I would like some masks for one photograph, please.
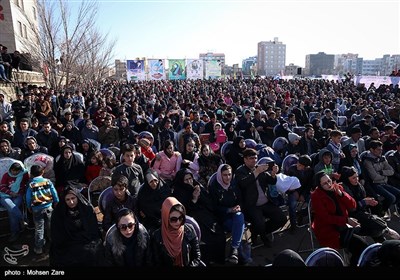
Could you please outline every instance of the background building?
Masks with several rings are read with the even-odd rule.
[[[32,32],[32,27],[38,31],[37,7],[36,0],[1,0],[0,4],[2,8],[1,12],[3,16],[0,17],[0,43],[8,48],[8,52],[11,53],[17,50],[23,53],[29,53],[25,46],[30,45],[31,47],[35,40],[34,34]],[[30,42],[28,44],[24,42]]]
[[[122,80],[120,79],[126,80],[127,78],[127,70],[126,61],[118,60],[119,59],[115,60],[115,74],[114,78],[117,80]]]
[[[252,67],[257,64],[257,56],[255,56],[247,58],[242,61],[242,72],[244,76],[251,76],[252,72]],[[252,74],[255,76],[255,73]]]
[[[320,52],[317,54],[310,54],[306,56],[305,71],[305,75],[312,76],[319,76],[323,74],[328,75],[334,74],[334,64],[335,56],[326,54],[324,52]]]
[[[295,65],[292,63],[291,63],[287,66],[285,66],[284,75],[287,76],[301,76],[303,71],[303,69],[299,66]]]
[[[286,45],[278,41],[278,37],[275,37],[273,41],[263,41],[258,43],[257,64],[257,75],[274,76],[283,73],[285,68],[286,54]]]

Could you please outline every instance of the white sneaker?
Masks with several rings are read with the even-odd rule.
[[[396,231],[390,228],[388,228],[387,231],[386,235],[392,239],[399,240],[400,240],[400,234],[396,232]]]

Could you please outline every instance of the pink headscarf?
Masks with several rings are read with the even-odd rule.
[[[170,256],[174,258],[174,265],[182,267],[183,265],[182,249],[182,245],[184,234],[184,223],[182,223],[178,230],[176,230],[170,227],[169,217],[170,213],[172,207],[178,204],[182,205],[176,198],[172,197],[167,197],[164,201],[162,205],[161,213],[162,221],[161,229],[162,239],[165,247]]]

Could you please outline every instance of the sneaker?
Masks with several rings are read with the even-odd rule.
[[[35,254],[39,255],[43,253],[43,248],[34,247],[34,250]]]
[[[11,235],[8,240],[9,243],[12,243],[18,240],[19,236],[19,233],[15,233],[11,234]]]
[[[386,234],[386,235],[392,239],[399,240],[400,240],[400,236],[399,233],[398,233],[394,230],[390,228],[388,228]]]
[[[231,248],[231,250],[230,254],[228,258],[228,262],[234,264],[238,264],[238,249],[236,248]]]
[[[387,221],[391,221],[391,217],[389,213],[390,212],[385,212],[384,216],[383,217],[384,220]]]

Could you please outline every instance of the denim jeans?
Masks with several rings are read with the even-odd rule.
[[[22,211],[21,213],[20,207],[23,201],[23,200],[22,196],[18,195],[18,196],[13,198],[9,197],[7,198],[1,197],[0,199],[0,203],[3,207],[7,209],[8,214],[9,218],[10,228],[11,234],[17,234],[21,229],[21,222],[23,218]]]
[[[45,208],[38,211],[33,210],[33,216],[35,227],[35,247],[37,248],[41,248],[45,245],[46,241],[44,237],[44,236],[45,229],[49,237],[50,235],[50,222],[53,209],[51,206],[46,208]]]
[[[231,232],[232,236],[231,247],[235,248],[239,248],[242,238],[244,231],[245,225],[244,220],[244,216],[242,212],[238,212],[236,213],[230,214],[225,218],[224,225],[224,230],[228,232]]]
[[[291,226],[296,226],[297,223],[296,218],[296,213],[298,200],[298,196],[296,192],[289,192],[287,198],[288,198],[287,202],[290,222]]]
[[[376,184],[378,185],[373,185],[373,189],[374,189],[376,193],[384,197],[383,204],[383,208],[386,212],[390,207],[391,205],[396,204],[400,207],[400,190],[397,188],[387,184]]]

